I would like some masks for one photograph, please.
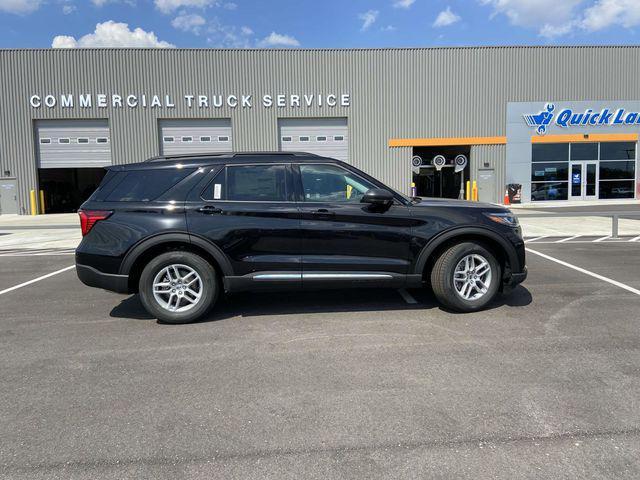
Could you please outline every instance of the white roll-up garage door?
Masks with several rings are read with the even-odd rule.
[[[104,120],[44,120],[36,122],[36,144],[38,155],[38,168],[88,168],[103,167],[111,164],[111,144],[108,121]]]
[[[347,118],[310,118],[308,119],[279,119],[280,150],[285,151],[291,151],[306,152],[349,162],[349,156]]]
[[[164,155],[217,152],[232,152],[232,132],[230,119],[180,119],[178,120],[160,120],[160,134],[161,150]]]

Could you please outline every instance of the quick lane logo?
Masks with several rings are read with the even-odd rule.
[[[547,127],[553,119],[553,112],[555,108],[554,104],[547,103],[544,110],[534,115],[524,115],[525,120],[528,126],[533,127],[537,127],[536,131],[540,135],[545,135]]]
[[[609,108],[605,108],[599,111],[588,109],[582,112],[575,112],[571,109],[564,109],[555,114],[555,104],[547,103],[544,109],[537,114],[525,114],[524,118],[528,126],[536,128],[536,132],[540,135],[544,135],[548,127],[552,122],[556,125],[563,128],[568,128],[576,126],[584,127],[585,126],[595,127],[602,126],[619,126],[640,125],[640,112],[634,111],[628,111],[623,108],[613,109]]]

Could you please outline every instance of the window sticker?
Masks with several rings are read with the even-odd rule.
[[[218,200],[221,199],[222,187],[221,189],[222,185],[220,184],[214,184],[214,199]]]

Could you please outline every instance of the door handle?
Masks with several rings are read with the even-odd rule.
[[[219,208],[211,205],[205,205],[205,206],[198,208],[197,211],[204,214],[209,214],[209,215],[222,213],[222,209]]]
[[[335,217],[335,212],[330,211],[327,209],[322,208],[312,212],[312,216],[320,218],[328,218]]]

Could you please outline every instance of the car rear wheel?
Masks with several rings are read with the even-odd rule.
[[[219,284],[214,268],[204,258],[189,252],[175,251],[162,254],[150,261],[142,272],[139,283],[140,298],[146,310],[152,315],[162,322],[176,324],[189,323],[197,320],[206,314],[213,306],[217,300],[219,289]]]
[[[431,274],[431,283],[436,298],[445,306],[459,312],[473,312],[481,309],[494,299],[498,292],[501,280],[501,269],[500,264],[492,253],[482,245],[471,242],[464,242],[453,246],[444,251],[436,261]]]

